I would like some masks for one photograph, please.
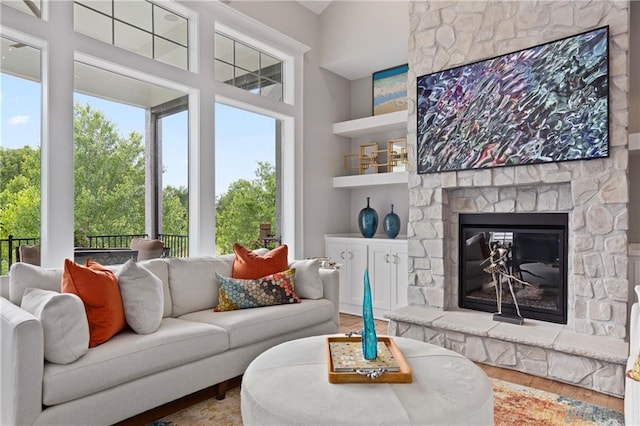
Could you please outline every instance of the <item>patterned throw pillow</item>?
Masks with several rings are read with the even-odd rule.
[[[230,311],[234,310],[267,306],[285,304],[300,303],[300,298],[293,292],[293,281],[295,274],[295,269],[288,269],[288,270],[259,278],[255,280],[247,279],[238,279],[229,277],[225,277],[216,272],[216,278],[219,285],[219,292],[218,305],[214,308],[214,312]]]

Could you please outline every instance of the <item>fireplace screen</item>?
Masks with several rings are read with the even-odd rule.
[[[560,213],[541,214],[478,214],[460,215],[459,300],[460,307],[490,312],[498,312],[498,289],[502,286],[502,314],[516,316],[518,307],[522,317],[566,324],[567,264],[567,215]]]

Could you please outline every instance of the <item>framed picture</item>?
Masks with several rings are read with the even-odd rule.
[[[373,116],[407,109],[407,90],[408,64],[407,64],[372,73],[373,105]]]
[[[417,170],[419,174],[598,158],[609,157],[609,82],[608,27],[601,27],[590,31],[492,58],[418,77],[417,82]]]

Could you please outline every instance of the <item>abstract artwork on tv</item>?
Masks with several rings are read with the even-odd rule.
[[[608,26],[493,58],[422,76],[417,78],[417,173],[429,173],[609,157],[609,116]]]

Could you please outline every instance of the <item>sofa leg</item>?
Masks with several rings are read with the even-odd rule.
[[[217,384],[216,387],[216,399],[221,400],[225,399],[226,392],[232,389],[241,385],[241,377],[243,376],[239,376]]]
[[[224,382],[216,385],[217,389],[216,390],[216,400],[224,400],[226,396],[226,393],[228,389],[226,382]]]

